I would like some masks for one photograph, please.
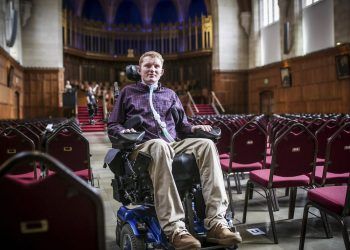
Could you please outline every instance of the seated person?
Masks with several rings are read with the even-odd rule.
[[[239,233],[231,231],[224,216],[226,212],[228,204],[219,158],[215,144],[210,139],[192,138],[175,141],[179,134],[189,134],[198,129],[210,131],[212,127],[205,125],[197,125],[193,126],[188,123],[186,116],[183,116],[182,120],[176,124],[171,113],[172,107],[184,112],[181,102],[175,92],[162,86],[159,80],[164,73],[162,56],[153,50],[143,54],[139,60],[138,72],[141,77],[141,81],[127,86],[121,91],[108,122],[108,133],[114,136],[118,133],[136,132],[132,129],[126,129],[123,125],[127,120],[136,115],[141,115],[143,119],[142,128],[145,132],[143,142],[135,147],[131,155],[131,159],[136,159],[138,152],[147,153],[152,159],[149,168],[149,173],[154,189],[154,204],[158,220],[165,234],[176,249],[197,249],[201,248],[201,243],[188,232],[184,224],[185,214],[172,174],[172,163],[175,155],[183,153],[194,154],[198,166],[206,209],[205,227],[208,231],[207,236],[208,242],[229,246],[242,241]]]

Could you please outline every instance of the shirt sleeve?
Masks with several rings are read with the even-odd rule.
[[[181,102],[178,96],[175,94],[175,106],[179,114],[179,117],[180,121],[178,123],[176,127],[177,133],[182,134],[190,134],[191,132],[192,125],[188,122],[186,114]]]
[[[123,130],[125,130],[125,127],[121,124],[124,124],[125,120],[125,111],[124,113],[125,108],[124,105],[125,91],[121,91],[120,94],[116,100],[114,105],[113,110],[109,118],[107,126],[108,128],[108,134],[114,136],[118,133],[119,133]]]

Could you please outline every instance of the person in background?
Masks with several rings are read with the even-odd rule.
[[[89,117],[89,123],[93,125],[95,122],[94,118],[97,113],[97,109],[98,111],[96,96],[95,96],[97,88],[100,86],[97,84],[88,83],[87,93],[86,96],[88,109]]]
[[[137,115],[141,115],[143,120],[141,129],[146,132],[142,143],[136,146],[130,157],[135,160],[139,152],[149,155],[152,159],[148,168],[154,189],[154,204],[158,220],[164,232],[175,249],[201,249],[201,243],[187,231],[184,223],[185,217],[184,209],[172,175],[172,163],[175,155],[183,153],[194,154],[199,170],[201,182],[203,189],[203,195],[206,205],[206,217],[204,221],[204,225],[208,231],[206,241],[226,246],[231,246],[242,241],[240,233],[231,231],[225,217],[228,204],[218,153],[214,142],[208,139],[194,138],[188,138],[179,141],[175,140],[181,134],[190,134],[199,129],[210,132],[211,127],[207,125],[189,125],[185,114],[176,125],[170,109],[175,109],[184,114],[183,106],[174,91],[163,86],[159,81],[164,72],[163,65],[163,57],[158,52],[150,51],[143,54],[139,60],[138,72],[141,77],[141,81],[124,87],[118,97],[108,122],[108,134],[115,136],[119,133],[126,133],[135,132],[134,128],[128,129],[122,126],[127,120]]]

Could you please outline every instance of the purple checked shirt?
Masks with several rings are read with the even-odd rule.
[[[141,130],[145,131],[145,136],[142,142],[152,139],[161,138],[167,141],[152,113],[149,102],[149,97],[150,91],[148,86],[140,82],[129,85],[123,88],[118,97],[108,121],[108,133],[114,135],[126,128],[122,126],[127,120],[136,115],[141,115],[143,119],[143,122]],[[189,124],[185,114],[182,121],[175,129],[175,123],[170,109],[174,107],[178,110],[184,111],[183,107],[180,100],[173,90],[162,86],[158,83],[159,87],[154,92],[152,97],[153,101],[153,105],[155,109],[160,116],[161,121],[166,122],[166,127],[170,135],[175,139],[180,134],[190,134],[192,125]]]

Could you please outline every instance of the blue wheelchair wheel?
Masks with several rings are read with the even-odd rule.
[[[120,246],[122,250],[144,250],[145,248],[145,244],[143,239],[136,237],[130,225],[129,224],[125,224],[122,228],[120,237],[121,243],[120,241]]]

